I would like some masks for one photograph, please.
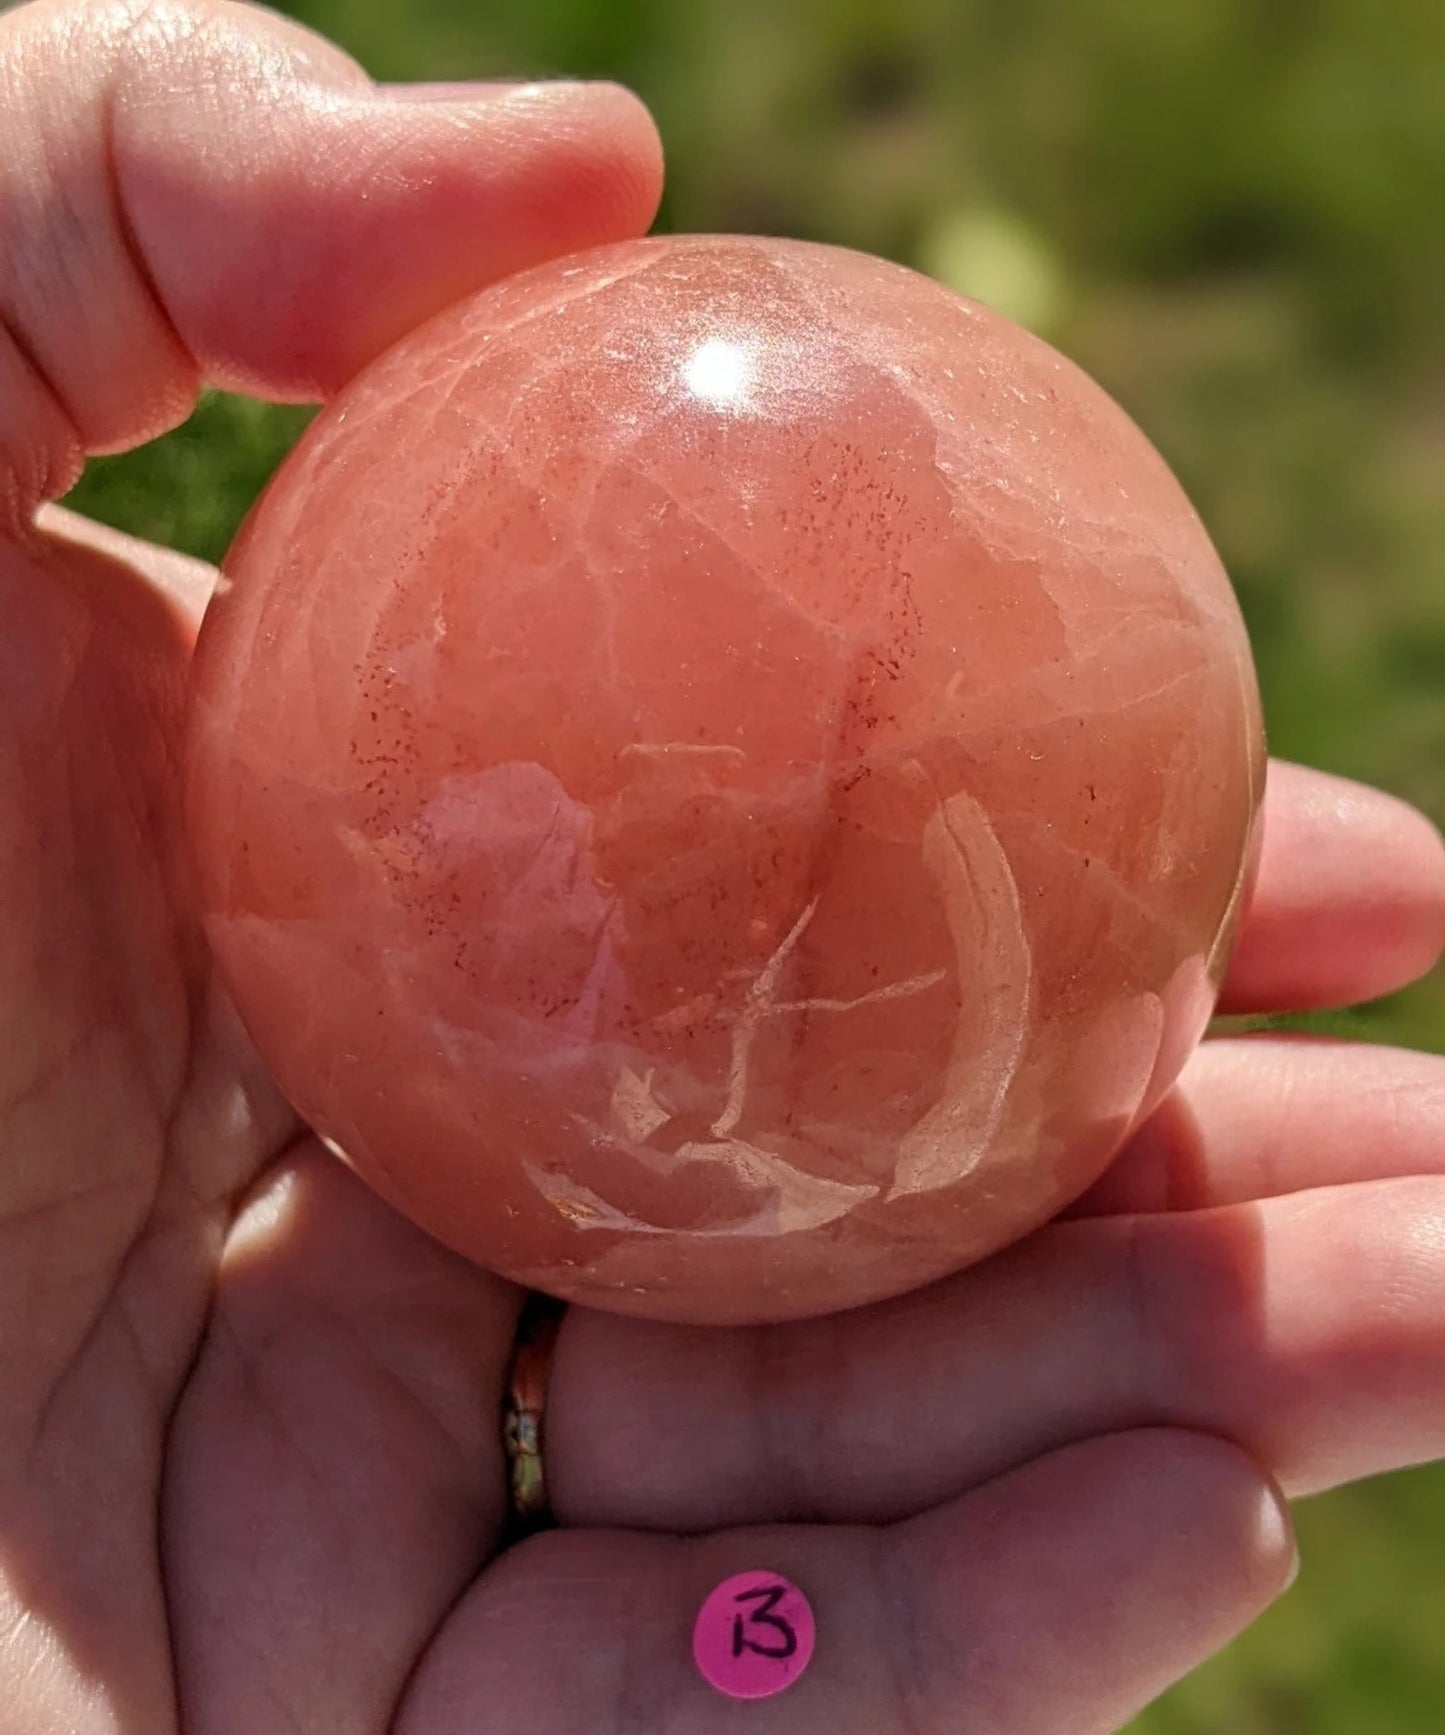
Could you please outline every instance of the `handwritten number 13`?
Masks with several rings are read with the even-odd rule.
[[[745,1614],[739,1613],[734,1617],[732,1651],[733,1657],[740,1657],[746,1649],[770,1659],[781,1660],[794,1656],[798,1648],[797,1633],[789,1622],[774,1611],[787,1593],[785,1585],[771,1585],[740,1592],[733,1598],[737,1604],[754,1603],[761,1605]],[[772,1629],[778,1636],[771,1644],[747,1635],[748,1627]]]

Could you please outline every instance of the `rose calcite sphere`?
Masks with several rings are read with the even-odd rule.
[[[828,247],[697,236],[622,244],[531,271],[460,304],[393,349],[320,415],[247,522],[201,635],[190,778],[190,816],[214,951],[253,1038],[300,1111],[401,1212],[476,1260],[527,1284],[607,1309],[697,1322],[774,1320],[860,1304],[934,1279],[1021,1235],[1082,1191],[1174,1077],[1205,1026],[1249,875],[1263,751],[1249,647],[1225,573],[1178,484],[1123,412],[1070,363],[1001,317],[895,265]]]

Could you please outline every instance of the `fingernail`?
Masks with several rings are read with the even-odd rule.
[[[391,100],[406,102],[463,103],[491,97],[526,97],[534,93],[548,97],[588,89],[586,82],[562,80],[546,81],[511,79],[478,79],[467,81],[377,84],[377,92]]]
[[[1299,1577],[1301,1568],[1301,1556],[1297,1545],[1294,1545],[1291,1562],[1287,1576],[1279,1594],[1283,1595],[1293,1588]]]

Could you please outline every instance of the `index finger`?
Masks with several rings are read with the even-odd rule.
[[[1445,945],[1445,849],[1439,831],[1423,813],[1389,794],[1324,772],[1274,759],[1270,764],[1264,806],[1262,853],[1257,880],[1221,997],[1220,1010],[1227,1013],[1298,1010],[1346,1005],[1394,992],[1432,969]]]

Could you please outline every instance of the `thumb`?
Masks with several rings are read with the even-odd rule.
[[[293,23],[251,6],[195,0],[39,0],[0,22],[0,503],[26,512],[72,483],[85,453],[125,449],[185,419],[202,380],[280,400],[326,396],[396,337],[460,295],[547,257],[643,232],[655,211],[661,176],[658,138],[641,103],[614,85],[478,85],[392,90],[375,86],[342,51]]]

